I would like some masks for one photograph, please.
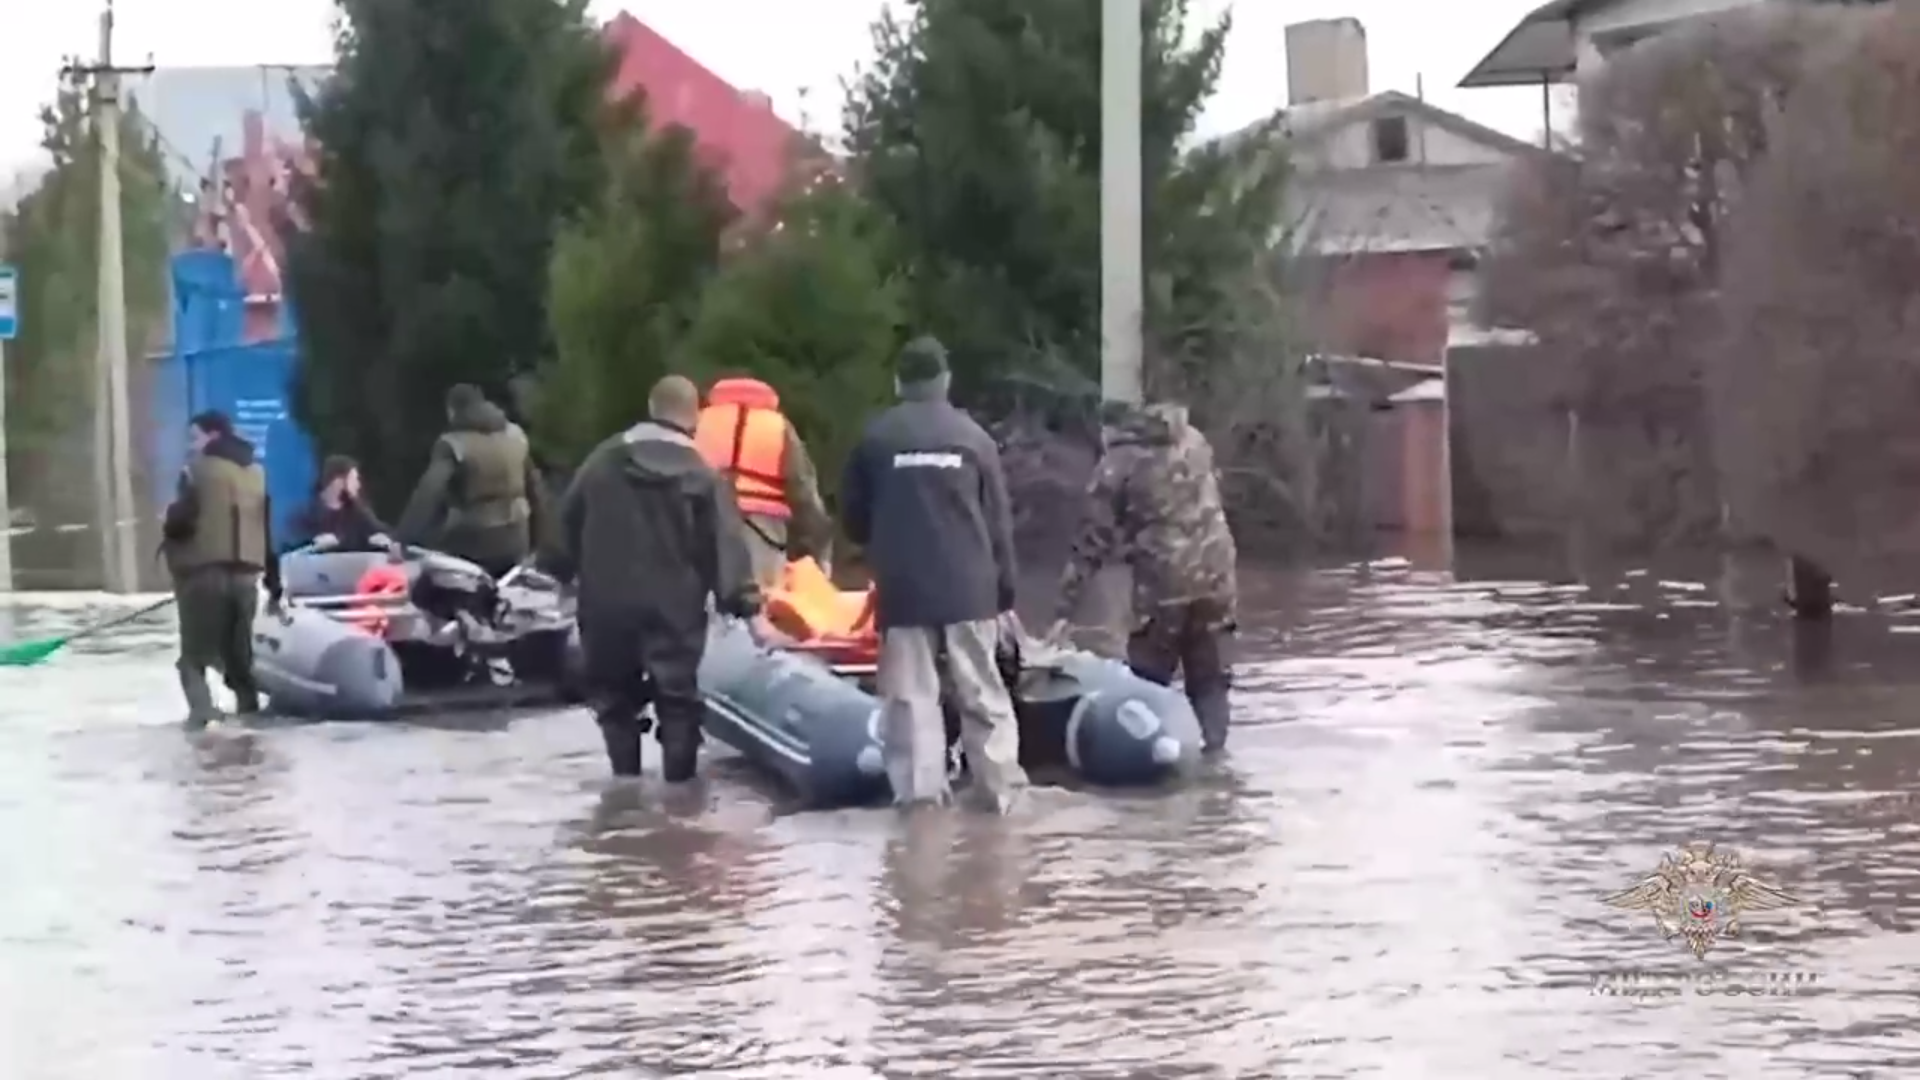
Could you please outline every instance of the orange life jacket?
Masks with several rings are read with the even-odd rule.
[[[788,422],[780,411],[778,395],[764,382],[745,378],[721,380],[709,392],[709,403],[700,416],[694,442],[709,465],[729,475],[734,483],[741,513],[785,520],[792,516],[785,489],[785,475]]]

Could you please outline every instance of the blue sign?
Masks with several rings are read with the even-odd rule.
[[[18,272],[14,266],[0,263],[0,341],[10,341],[17,338],[19,326],[18,311]]]

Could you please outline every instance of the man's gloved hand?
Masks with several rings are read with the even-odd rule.
[[[269,588],[266,599],[266,610],[268,614],[276,618],[283,618],[285,614],[284,597],[282,591],[277,588]]]
[[[1057,647],[1064,647],[1071,644],[1071,626],[1069,620],[1061,617],[1051,624],[1043,640],[1046,644]]]
[[[336,549],[339,545],[339,538],[333,533],[323,533],[314,537],[309,547],[316,551],[330,551]]]
[[[389,554],[397,558],[403,554],[403,546],[384,533],[375,533],[368,539],[374,547],[384,550]]]

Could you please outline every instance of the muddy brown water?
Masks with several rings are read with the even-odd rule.
[[[1636,573],[1583,586],[1530,581],[1528,568],[1497,564],[1459,576],[1385,567],[1249,577],[1240,721],[1230,763],[1185,791],[1123,798],[1050,789],[1004,821],[955,813],[904,820],[885,810],[787,815],[738,763],[715,760],[698,791],[606,790],[595,728],[578,712],[421,725],[329,725],[190,739],[177,729],[165,625],[123,633],[31,671],[0,671],[0,1075],[12,1080],[666,1076],[753,1078],[982,1077],[1690,1077],[1897,1077],[1919,1066],[1920,637],[1898,612],[1847,613],[1826,637],[1797,632],[1710,579]],[[1695,838],[1732,846],[1802,905],[1749,915],[1747,932],[1695,961],[1639,915],[1600,903]],[[0,605],[0,638],[80,626],[99,606]]]

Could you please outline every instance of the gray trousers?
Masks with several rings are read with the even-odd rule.
[[[1028,781],[1019,763],[1019,732],[1011,698],[995,659],[1001,629],[997,620],[983,620],[932,628],[892,628],[882,635],[876,683],[884,707],[883,742],[887,773],[898,804],[950,800],[945,724],[942,711],[943,684],[959,713],[962,745],[975,782],[1002,812]]]
[[[743,532],[754,576],[763,589],[775,588],[780,582],[788,560],[785,544],[786,522],[755,515],[745,518]]]

